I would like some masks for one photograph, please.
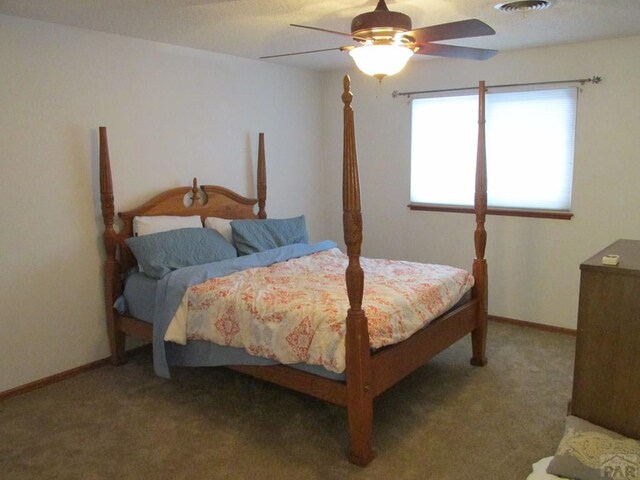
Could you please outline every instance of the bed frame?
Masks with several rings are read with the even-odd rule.
[[[472,365],[482,366],[486,364],[485,350],[487,327],[487,266],[484,256],[486,242],[485,219],[487,206],[484,125],[484,82],[479,83],[479,124],[475,203],[476,225],[474,240],[476,256],[473,263],[475,281],[470,300],[435,320],[403,342],[371,352],[367,319],[362,307],[364,276],[360,263],[362,236],[362,221],[350,80],[345,75],[342,99],[344,106],[343,192],[343,212],[344,235],[349,261],[345,276],[350,306],[346,321],[346,381],[332,380],[281,365],[269,366],[230,366],[235,370],[347,408],[350,436],[349,461],[360,466],[367,466],[375,456],[372,446],[373,399],[465,335],[472,333]],[[266,177],[263,133],[259,134],[257,199],[247,198],[220,186],[198,186],[196,178],[191,187],[174,188],[158,195],[139,207],[119,214],[124,226],[117,233],[114,224],[114,202],[106,128],[100,126],[100,184],[106,258],[104,266],[106,313],[112,364],[125,363],[125,339],[127,334],[151,342],[153,329],[150,324],[129,316],[119,314],[112,306],[122,292],[122,274],[136,263],[124,240],[131,236],[133,216],[141,215],[188,215],[213,216],[230,219],[266,218]],[[253,212],[258,203],[258,213]]]

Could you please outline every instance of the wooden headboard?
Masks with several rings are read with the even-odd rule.
[[[178,187],[162,192],[140,206],[118,214],[123,223],[122,228],[117,232],[114,225],[115,215],[111,170],[106,127],[99,127],[100,153],[100,184],[102,213],[105,227],[104,240],[106,249],[105,276],[112,281],[106,284],[107,301],[111,301],[107,310],[122,292],[122,274],[137,263],[125,241],[133,235],[133,218],[137,216],[157,216],[161,215],[182,216],[190,216],[199,215],[203,221],[207,217],[216,217],[228,219],[237,219],[266,218],[266,174],[264,144],[264,133],[259,134],[257,177],[257,198],[247,198],[222,186],[208,185],[198,186],[197,179],[193,179],[192,186]],[[254,212],[256,203],[259,211]]]

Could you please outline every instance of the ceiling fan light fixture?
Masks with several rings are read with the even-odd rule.
[[[385,0],[378,0],[376,8],[373,12],[362,13],[353,18],[351,25],[351,33],[330,30],[313,26],[290,24],[291,26],[323,32],[350,38],[353,42],[358,42],[359,46],[347,45],[339,47],[302,51],[264,56],[259,58],[272,58],[337,50],[344,52],[349,52],[357,66],[361,71],[380,80],[387,76],[396,74],[404,68],[410,57],[414,54],[477,60],[485,60],[492,57],[498,52],[494,50],[435,43],[439,41],[493,35],[497,32],[479,19],[468,19],[413,29],[410,17],[404,13],[389,11]]]
[[[414,52],[411,48],[399,45],[377,45],[365,45],[351,49],[349,53],[360,70],[367,75],[373,76],[381,80],[385,77],[396,74],[403,69]]]

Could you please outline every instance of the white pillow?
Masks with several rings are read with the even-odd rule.
[[[215,217],[205,217],[204,227],[212,229],[218,231],[229,243],[233,244],[232,232],[231,223],[232,220]]]
[[[201,228],[202,224],[200,216],[196,215],[194,216],[136,216],[133,220],[133,232],[134,236],[141,236],[173,230],[184,228]]]

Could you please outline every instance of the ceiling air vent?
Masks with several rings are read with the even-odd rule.
[[[508,13],[521,13],[540,10],[547,8],[551,6],[551,0],[524,0],[522,1],[517,1],[502,3],[495,5],[495,8],[501,11]]]

